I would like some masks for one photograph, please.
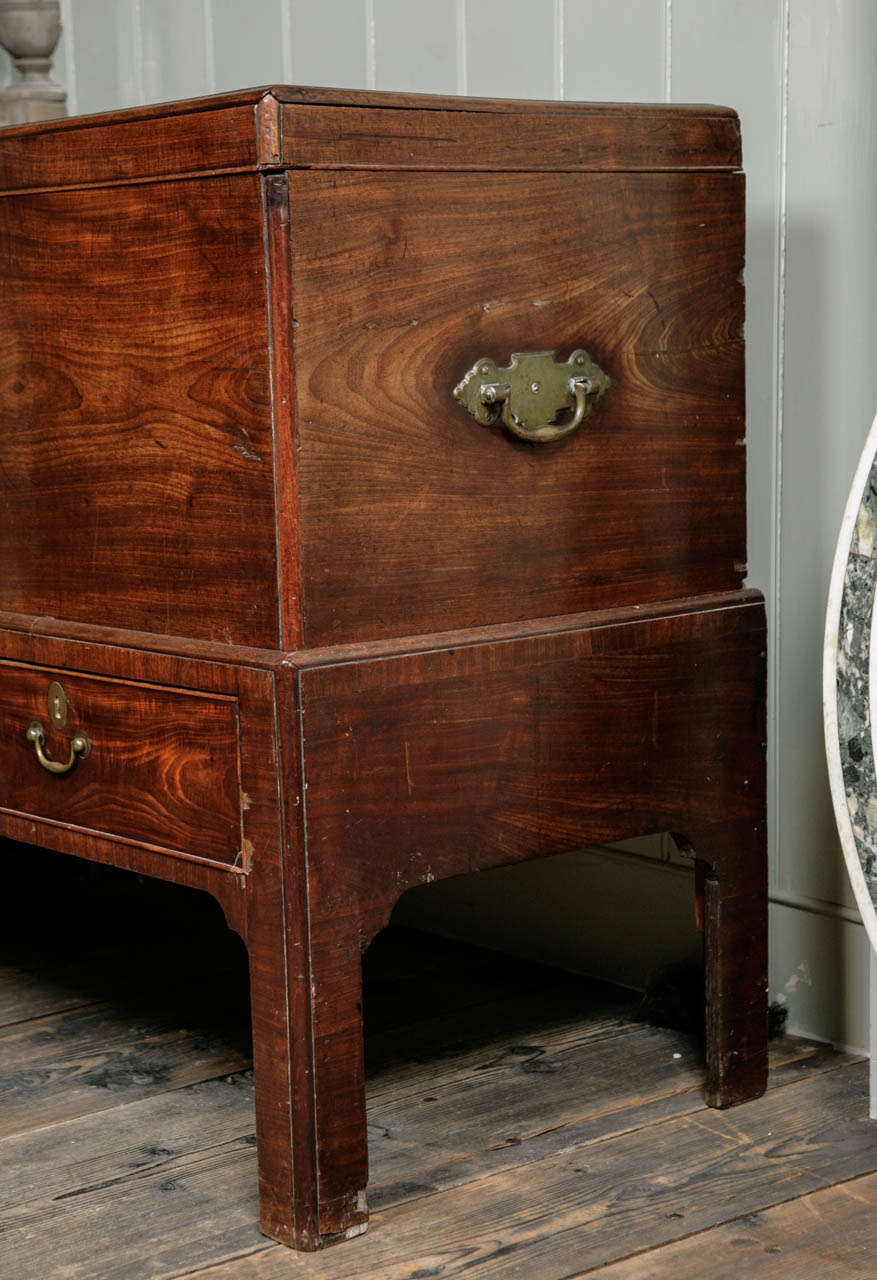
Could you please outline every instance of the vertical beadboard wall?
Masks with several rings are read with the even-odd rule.
[[[767,594],[771,633],[770,730],[772,993],[788,1000],[794,1028],[850,1044],[867,1044],[867,951],[842,871],[824,778],[819,678],[822,617],[832,551],[847,488],[877,400],[877,4],[872,0],[521,0],[247,0],[62,0],[65,26],[57,67],[76,113],[277,81],[506,96],[628,101],[701,101],[731,104],[741,112],[748,186],[747,311],[750,581]],[[638,984],[658,965],[692,946],[690,874],[655,845],[592,852],[420,890],[403,904],[407,917]]]

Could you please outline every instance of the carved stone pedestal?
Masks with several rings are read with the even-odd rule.
[[[24,124],[55,119],[66,115],[66,92],[51,79],[52,57],[61,33],[59,0],[0,0],[0,43],[11,55],[22,79],[0,91],[0,125]]]

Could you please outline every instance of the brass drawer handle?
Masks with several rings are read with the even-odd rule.
[[[78,759],[87,757],[91,749],[91,742],[85,733],[76,733],[71,742],[69,759],[66,763],[50,759],[44,752],[45,733],[40,721],[33,721],[28,728],[26,736],[28,740],[34,744],[36,755],[39,762],[45,769],[54,774],[66,774],[72,770]]]
[[[576,348],[565,362],[557,361],[555,351],[513,353],[508,367],[501,367],[490,357],[481,357],[455,388],[453,395],[481,425],[492,425],[501,417],[505,426],[518,437],[535,442],[551,442],[572,433],[590,413],[609,387],[610,379],[592,360],[586,351]],[[572,419],[556,424],[554,419],[565,410],[572,411]]]

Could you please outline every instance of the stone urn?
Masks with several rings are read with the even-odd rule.
[[[60,35],[60,0],[0,0],[0,42],[10,53],[22,79],[6,87],[0,94],[0,123],[17,124],[54,119],[65,115],[66,92],[51,79],[52,57]]]

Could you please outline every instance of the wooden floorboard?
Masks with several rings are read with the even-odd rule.
[[[867,1119],[866,1064],[811,1042],[787,1039],[772,1044],[770,1090],[764,1098],[720,1114],[702,1103],[702,1055],[696,1038],[635,1021],[637,999],[629,992],[407,931],[382,934],[367,959],[366,988],[371,1228],[365,1236],[318,1255],[296,1255],[258,1235],[252,1081],[249,1074],[245,957],[208,900],[110,873],[65,887],[66,900],[85,890],[77,927],[60,907],[40,946],[41,919],[16,912],[0,942],[0,1194],[0,1280],[172,1280],[273,1280],[285,1277],[371,1278],[488,1277],[564,1280],[602,1268],[606,1277],[716,1276],[721,1272],[696,1270],[698,1248],[739,1252],[743,1274],[768,1276],[784,1226],[809,1213],[856,1218],[863,1202],[824,1196],[835,1183],[871,1191],[868,1175],[877,1169],[877,1134]],[[799,1276],[859,1274],[826,1269],[821,1264]],[[849,1227],[850,1258],[865,1226]],[[820,1247],[830,1252],[831,1228],[826,1226]]]
[[[391,1177],[399,1162],[394,1131],[370,1129],[371,1155],[370,1205],[373,1211],[482,1180],[502,1170],[514,1170],[560,1151],[621,1136],[679,1116],[695,1114],[705,1109],[702,1096],[702,1066],[695,1055],[669,1083],[665,1075],[663,1091],[650,1070],[657,1063],[656,1076],[673,1052],[686,1049],[685,1039],[676,1033],[663,1033],[653,1030],[651,1065],[640,1058],[640,1077],[631,1097],[621,1088],[608,1090],[604,1079],[602,1094],[592,1092],[587,1114],[581,1119],[564,1123],[561,1119],[567,1100],[557,1110],[546,1108],[542,1131],[513,1135],[503,1143],[442,1163],[430,1164],[429,1137],[420,1151],[409,1148],[410,1163],[418,1165],[416,1176]],[[810,1048],[807,1042],[789,1040],[773,1048],[770,1086],[771,1090],[818,1073],[851,1065],[856,1060]],[[617,1072],[616,1082],[625,1080],[627,1070],[633,1065],[627,1054],[629,1041],[612,1046],[616,1053],[609,1070]],[[582,1070],[590,1071],[591,1056],[582,1061]]]
[[[292,1275],[350,1280],[368,1275],[397,1280],[420,1276],[563,1280],[614,1260],[824,1187],[828,1178],[848,1178],[877,1166],[872,1128],[863,1115],[867,1086],[866,1064],[855,1064],[778,1089],[768,1098],[723,1113],[700,1111],[594,1143],[572,1141],[550,1156],[472,1183],[377,1212],[368,1235],[325,1254],[291,1260],[281,1248],[271,1247],[204,1271],[202,1280],[275,1280]]]
[[[638,1255],[598,1271],[600,1280],[701,1280],[707,1273],[710,1280],[793,1280],[874,1280],[877,1239],[877,1172],[835,1185],[769,1209],[739,1217],[711,1230]]]
[[[97,1003],[0,1028],[0,1138],[89,1114],[136,1099],[248,1068],[252,1057],[246,1038],[213,1031],[205,1023],[203,1003],[192,1026],[180,1025],[180,1019],[135,1011],[104,1003]],[[212,992],[203,991],[205,1001]]]
[[[37,962],[33,967],[10,964],[0,964],[0,1029],[16,1023],[49,1014],[97,1003],[90,991],[87,982],[80,986],[72,975],[63,975],[55,981]]]

